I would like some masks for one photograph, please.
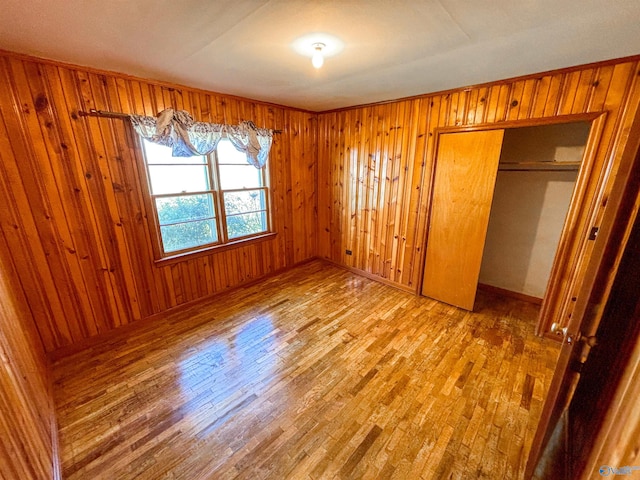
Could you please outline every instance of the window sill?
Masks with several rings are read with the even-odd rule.
[[[254,237],[237,240],[220,245],[216,245],[200,249],[180,253],[168,256],[155,260],[155,265],[159,267],[176,263],[216,253],[223,251],[250,245],[272,239],[278,234],[274,232],[270,232]]]

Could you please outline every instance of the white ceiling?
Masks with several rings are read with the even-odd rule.
[[[640,0],[193,0],[2,0],[0,11],[0,48],[8,50],[211,90],[316,111],[399,98],[640,53]],[[300,37],[309,38],[309,57],[313,33],[342,52],[327,58],[323,69],[313,70],[309,58],[296,53]]]

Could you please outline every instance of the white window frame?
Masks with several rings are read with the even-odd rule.
[[[221,189],[220,165],[226,163],[220,161],[217,148],[212,152],[204,156],[207,163],[197,163],[206,167],[209,185],[209,190],[189,192],[154,194],[151,183],[150,165],[157,165],[147,159],[147,153],[144,146],[145,139],[141,139],[140,145],[144,167],[144,183],[146,187],[146,203],[150,214],[151,231],[156,261],[168,260],[200,252],[207,252],[225,247],[232,247],[252,241],[273,236],[271,216],[271,194],[268,161],[264,167],[258,170],[261,180],[261,186],[248,188]],[[213,201],[213,207],[217,236],[217,241],[177,250],[165,251],[161,229],[161,223],[157,207],[156,199],[166,197],[194,196],[193,195],[211,194]],[[234,193],[256,191],[261,192],[264,200],[260,210],[250,211],[239,213],[227,214],[224,201],[225,195]],[[228,218],[261,211],[266,230],[235,237],[229,237]],[[247,168],[256,168],[247,163]],[[230,142],[227,138],[219,142]],[[176,165],[164,163],[161,165]],[[188,221],[178,223],[188,223]]]

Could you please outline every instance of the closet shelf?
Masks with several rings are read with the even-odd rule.
[[[581,162],[560,162],[550,161],[546,162],[540,161],[538,162],[500,162],[498,166],[498,170],[507,171],[564,171],[579,170]]]

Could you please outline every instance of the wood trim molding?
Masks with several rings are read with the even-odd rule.
[[[184,89],[197,93],[222,95],[231,99],[253,102],[288,110],[318,115],[322,114],[339,112],[425,98],[438,95],[443,95],[480,88],[505,84],[551,75],[564,74],[591,68],[599,68],[625,62],[640,61],[640,54],[593,62],[534,73],[454,88],[436,91],[410,96],[326,110],[307,110],[269,102],[189,86],[156,79],[151,79],[119,72],[76,64],[3,49],[0,49],[0,56],[12,56],[20,59],[69,68],[79,69],[97,74],[116,75],[120,77],[135,81],[140,81],[175,90]]]
[[[389,280],[384,278],[359,269],[357,268],[342,264],[327,258],[321,257],[323,258],[317,257],[322,260],[333,265],[369,279],[397,289],[403,291],[417,295],[419,294],[415,289]]]
[[[205,248],[182,252],[178,254],[157,259],[153,262],[158,266],[163,266],[178,263],[183,261],[186,259],[191,259],[209,255],[213,253],[238,248],[256,243],[274,239],[278,234],[277,232],[268,232],[260,235],[226,243],[210,246]]]
[[[613,65],[624,62],[631,62],[640,61],[640,54],[629,56],[572,66],[546,71],[491,81],[479,84],[465,86],[404,97],[369,103],[356,105],[323,111],[314,112],[319,114],[336,113],[354,109],[366,108],[399,102],[409,101],[427,98],[433,96],[447,95],[459,92],[468,91],[475,89],[510,84],[516,82],[548,76],[561,74],[565,74],[592,68],[600,68]]]
[[[444,127],[438,127],[433,131],[436,135],[448,133],[453,133],[479,131],[488,130],[505,129],[541,126],[561,124],[568,123],[593,121],[607,112],[590,112],[586,113],[542,117],[517,120],[509,120],[500,122],[486,123],[481,123],[470,125],[463,124],[454,126]]]
[[[597,237],[588,263],[568,328],[569,335],[589,337],[595,336],[604,314],[604,309],[611,294],[614,282],[640,206],[637,177],[640,169],[640,108],[635,113],[630,129],[629,138],[621,158],[617,175],[608,200],[608,207],[603,214],[600,233]],[[576,377],[569,373],[569,364],[574,358],[581,362],[588,361],[585,349],[575,354],[571,346],[564,344],[559,357],[555,373],[550,385],[527,463],[525,477],[528,478],[534,471],[547,443],[553,432],[556,412],[567,407],[576,385],[570,384],[568,378]],[[602,444],[591,446],[590,460],[593,464]],[[607,328],[619,328],[614,323]],[[550,333],[545,333],[545,337],[553,338]],[[605,441],[601,437],[598,442]]]
[[[489,293],[524,301],[537,305],[541,305],[543,300],[543,299],[538,297],[532,296],[519,292],[517,292],[486,284],[480,283],[478,285],[478,289]]]
[[[541,310],[537,331],[538,335],[548,334],[552,323],[556,322],[565,325],[568,321],[569,309],[575,301],[579,281],[579,264],[584,264],[590,254],[588,235],[589,230],[592,226],[603,196],[608,172],[610,172],[613,157],[609,156],[605,163],[599,164],[597,156],[601,142],[607,115],[603,113],[593,120],[582,163],[571,200],[564,226],[562,230]],[[595,190],[589,196],[587,190],[594,177],[600,180]]]
[[[317,114],[318,112],[297,108],[235,95],[222,92],[213,91],[157,79],[152,79],[110,70],[76,64],[68,62],[40,57],[33,55],[2,49],[0,49],[0,56],[11,57],[28,61],[34,61],[39,63],[73,69],[79,69],[86,72],[101,75],[110,75],[133,81],[138,81],[173,90],[180,90],[184,89],[196,93],[211,95],[219,95],[231,99],[244,102],[249,101],[267,106],[271,106],[282,109],[311,114]]]
[[[57,419],[54,415],[51,421],[51,427],[52,455],[53,463],[52,468],[53,476],[53,480],[62,480],[62,466],[60,458],[60,449],[58,429]]]
[[[547,291],[541,302],[542,307],[536,333],[557,340],[557,336],[549,334],[545,335],[552,322],[552,318],[564,318],[568,315],[572,297],[570,293],[575,287],[578,281],[577,264],[585,261],[585,253],[588,246],[586,238],[606,187],[607,174],[612,168],[613,157],[608,157],[608,161],[599,166],[596,161],[608,112],[591,112],[582,114],[569,115],[510,121],[498,123],[485,123],[468,126],[438,127],[434,129],[434,147],[432,151],[432,160],[431,181],[428,194],[432,199],[439,139],[442,134],[484,130],[513,128],[585,121],[592,121],[592,126],[584,156],[583,162],[573,195],[552,268]],[[590,180],[595,177],[600,179],[599,187],[586,202],[586,195]],[[424,268],[426,260],[426,247],[422,253],[421,264]],[[424,246],[427,242],[429,228],[425,232]],[[430,212],[427,212],[427,226],[430,222]],[[570,279],[564,280],[568,271]]]
[[[486,87],[456,91],[445,95],[426,95],[410,101],[401,101],[319,115],[318,255],[358,268],[406,286],[417,287],[420,281],[430,203],[434,156],[439,133],[474,128],[511,128],[570,121],[592,121],[605,115],[606,120],[596,155],[599,167],[610,160],[609,179],[615,176],[622,148],[626,142],[632,104],[636,106],[640,93],[639,62],[613,63],[609,66],[581,69],[565,74],[539,76],[513,83],[498,82]],[[587,186],[589,202],[601,179],[594,175]],[[610,180],[605,188],[605,198],[610,194]],[[352,250],[353,257],[348,256],[345,250]]]
[[[0,138],[4,138],[0,202],[7,205],[0,217],[0,228],[7,238],[7,253],[14,263],[46,350],[51,351],[235,285],[265,275],[316,255],[316,206],[317,184],[315,164],[316,116],[208,92],[201,93],[129,79],[126,75],[94,73],[83,68],[71,69],[54,62],[41,62],[5,52],[0,58],[0,76],[7,88],[0,90]],[[144,183],[140,178],[140,155],[135,135],[123,120],[78,115],[78,111],[102,110],[151,114],[167,107],[190,110],[195,118],[207,121],[236,123],[244,118],[253,118],[257,124],[286,129],[273,143],[269,162],[272,175],[270,189],[271,231],[279,233],[264,241],[247,242],[236,248],[217,249],[200,256],[187,256],[173,263],[155,264],[153,237],[148,226],[151,220],[143,191]]]

